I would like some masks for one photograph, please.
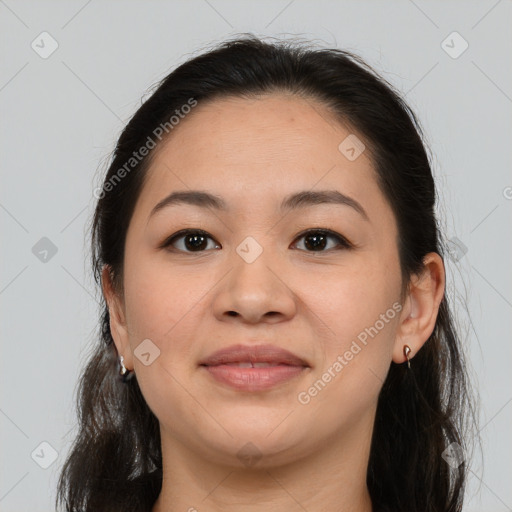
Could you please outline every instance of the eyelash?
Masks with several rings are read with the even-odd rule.
[[[301,232],[294,240],[298,240],[303,238],[310,234],[317,234],[329,237],[335,239],[339,243],[337,247],[325,250],[317,251],[306,251],[304,252],[315,253],[319,252],[322,253],[329,252],[333,250],[345,250],[354,248],[354,245],[349,242],[345,237],[331,230],[322,228],[315,229],[311,229]],[[188,235],[193,234],[203,236],[214,240],[207,232],[199,229],[185,229],[174,234],[167,238],[160,246],[160,248],[166,248],[172,252],[179,252],[191,254],[205,252],[209,249],[197,251],[190,251],[173,248],[169,249],[176,240],[186,237]]]

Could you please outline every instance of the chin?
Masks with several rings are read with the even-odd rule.
[[[306,454],[308,444],[306,431],[302,435],[295,427],[292,431],[289,424],[285,427],[277,422],[271,429],[265,419],[260,418],[260,422],[249,421],[243,426],[237,417],[235,424],[224,423],[225,428],[232,436],[224,435],[220,438],[211,438],[212,431],[208,431],[209,436],[200,442],[202,449],[208,446],[211,460],[232,467],[239,467],[269,468],[287,464]]]

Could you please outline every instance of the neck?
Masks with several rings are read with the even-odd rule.
[[[372,506],[366,483],[366,475],[372,426],[356,433],[344,433],[343,438],[324,440],[324,446],[286,464],[276,465],[264,464],[265,457],[252,467],[244,468],[214,463],[191,450],[161,429],[163,470],[162,491],[151,512],[173,512],[177,511],[200,512],[237,512],[241,510],[249,512],[288,512],[292,510],[314,512],[333,510],[340,512],[372,512]]]

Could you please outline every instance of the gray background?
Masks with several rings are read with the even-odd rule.
[[[0,218],[2,258],[0,281],[1,334],[0,401],[1,456],[0,508],[1,512],[52,511],[58,472],[73,439],[75,418],[73,394],[96,331],[99,290],[95,289],[89,267],[86,227],[94,208],[94,192],[117,137],[151,85],[195,52],[232,34],[246,32],[284,37],[294,34],[357,52],[400,89],[421,120],[432,149],[441,202],[439,212],[446,237],[464,245],[447,262],[449,295],[457,306],[474,379],[481,397],[480,419],[484,458],[472,461],[466,511],[512,511],[512,457],[510,429],[512,416],[511,327],[512,298],[511,237],[512,182],[510,145],[512,140],[512,1],[445,2],[405,1],[370,2],[281,0],[246,2],[222,0],[198,0],[187,2],[91,1],[48,2],[0,0],[1,68],[0,72],[1,140]],[[38,36],[46,30],[59,46],[47,59],[39,54],[52,48],[49,36]],[[43,257],[47,237],[58,250]],[[448,35],[456,30],[470,46],[459,56],[464,41]],[[52,450],[41,442],[49,443],[59,455],[46,470],[39,466],[52,463]]]

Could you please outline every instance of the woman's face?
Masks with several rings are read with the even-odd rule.
[[[370,437],[378,395],[391,362],[399,323],[401,282],[395,217],[378,186],[370,158],[351,131],[337,123],[320,103],[275,93],[255,99],[224,98],[198,106],[174,128],[170,138],[157,150],[129,226],[125,247],[123,325],[115,325],[115,341],[127,367],[134,370],[145,399],[160,422],[162,436],[209,459],[233,465],[264,456],[260,464],[284,463],[365,436]],[[263,352],[272,367],[250,367],[251,347],[269,345],[294,353],[302,364],[284,366],[278,353]],[[246,362],[245,368],[219,359],[208,367],[200,364],[215,352],[238,344],[249,349],[248,354],[230,354]],[[156,205],[175,192],[212,194],[224,206],[218,208],[209,200],[173,201],[152,212]],[[170,240],[170,236],[187,228],[190,232]],[[333,231],[324,237],[318,230]]]

